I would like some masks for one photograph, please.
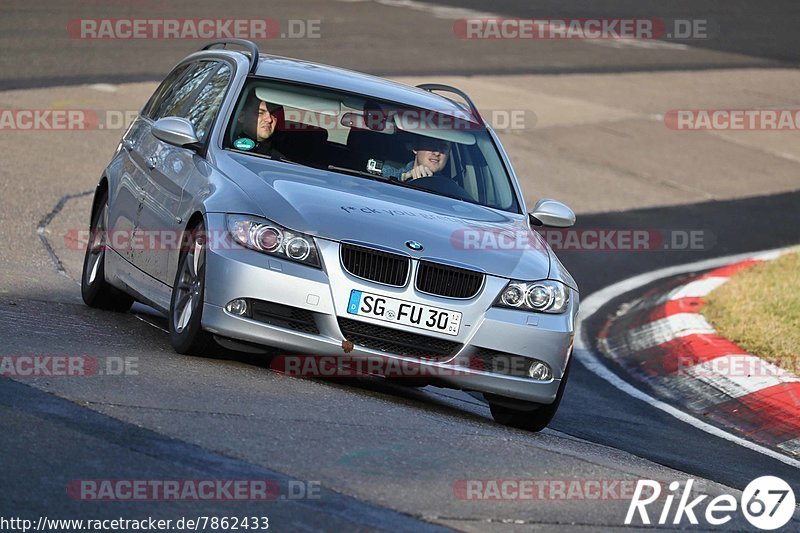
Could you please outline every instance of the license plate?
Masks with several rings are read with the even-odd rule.
[[[349,314],[369,317],[385,321],[455,336],[459,331],[462,313],[365,292],[352,289],[347,310]]]

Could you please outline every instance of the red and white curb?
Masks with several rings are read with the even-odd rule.
[[[601,351],[636,378],[645,382],[660,396],[673,404],[681,405],[696,416],[730,428],[756,442],[800,458],[800,376],[747,353],[735,344],[720,336],[698,311],[703,303],[703,297],[726,282],[735,273],[756,263],[774,258],[785,251],[777,251],[745,258],[676,284],[665,284],[622,306],[614,317],[608,320],[599,336],[598,345]]]

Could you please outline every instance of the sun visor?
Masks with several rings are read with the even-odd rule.
[[[473,145],[477,142],[474,134],[469,131],[480,128],[479,124],[460,118],[442,114],[428,114],[424,113],[405,113],[395,114],[393,118],[397,129],[410,133],[463,145]]]
[[[270,103],[308,111],[328,116],[338,116],[340,111],[340,102],[335,99],[330,99],[300,92],[296,89],[290,90],[286,90],[273,87],[262,87],[255,88],[256,97],[261,100]]]

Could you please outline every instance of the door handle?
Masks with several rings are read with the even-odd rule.
[[[153,169],[157,166],[158,161],[156,157],[154,156],[149,156],[146,160],[146,164],[148,168],[148,169],[152,170]]]

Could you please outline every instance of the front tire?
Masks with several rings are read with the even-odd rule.
[[[206,355],[215,345],[211,334],[202,330],[201,324],[204,299],[206,240],[204,223],[200,222],[189,230],[187,237],[183,241],[171,298],[169,320],[169,330],[171,345],[180,354]]]
[[[82,299],[87,306],[95,308],[120,312],[125,312],[129,310],[134,300],[131,296],[114,287],[107,282],[105,276],[105,255],[107,242],[108,194],[106,190],[99,199],[99,204],[90,226],[90,241],[87,246],[82,272],[81,287]]]
[[[493,419],[500,424],[533,432],[540,432],[549,425],[556,413],[560,404],[568,378],[572,359],[571,356],[559,386],[555,400],[552,404],[539,404],[531,402],[514,402],[516,407],[510,407],[502,398],[486,395]]]

